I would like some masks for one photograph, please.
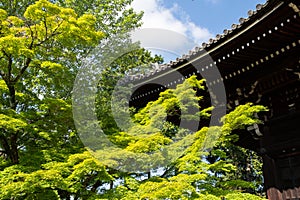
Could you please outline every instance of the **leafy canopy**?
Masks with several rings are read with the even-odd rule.
[[[100,150],[87,151],[80,142],[73,124],[71,98],[72,85],[82,58],[102,40],[112,34],[130,30],[139,26],[141,15],[128,8],[132,0],[60,1],[51,1],[41,0],[34,2],[29,0],[13,1],[4,0],[0,4],[0,92],[1,96],[0,109],[0,199],[7,199],[216,199],[262,199],[257,196],[246,192],[256,187],[255,183],[247,181],[240,176],[231,176],[240,170],[237,163],[231,156],[232,143],[238,136],[232,137],[232,130],[242,129],[259,121],[254,115],[267,109],[249,104],[240,106],[223,118],[224,125],[219,127],[205,127],[194,133],[171,121],[163,121],[168,115],[181,120],[191,121],[204,120],[210,117],[211,108],[203,108],[198,105],[203,97],[196,97],[197,90],[202,90],[204,81],[193,76],[175,89],[169,89],[161,93],[159,99],[148,103],[146,107],[133,113],[131,128],[125,131],[119,130],[109,113],[111,107],[101,102],[110,102],[114,84],[126,70],[151,62],[162,62],[159,56],[151,57],[150,53],[142,49],[137,50],[116,61],[104,71],[99,87],[103,89],[97,93],[97,114],[110,139],[121,149]],[[146,161],[152,164],[139,171],[123,172],[122,162],[130,162],[133,157],[141,163]],[[166,156],[160,151],[168,147],[173,150]],[[248,152],[238,149],[242,157]],[[197,112],[190,113],[191,108],[196,108]],[[142,153],[143,157],[136,157],[137,153]],[[96,156],[103,156],[100,161]],[[164,165],[167,159],[169,165]]]

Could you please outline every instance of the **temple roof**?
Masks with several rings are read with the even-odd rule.
[[[300,0],[269,0],[264,5],[258,4],[255,11],[248,11],[248,18],[241,18],[239,24],[233,24],[230,30],[224,30],[223,34],[217,35],[206,43],[203,43],[201,47],[197,47],[186,54],[169,63],[160,65],[154,65],[152,69],[143,74],[139,74],[127,77],[127,83],[133,84],[133,94],[131,95],[130,104],[135,107],[141,107],[150,101],[158,97],[160,92],[175,86],[194,74],[199,78],[205,78],[209,94],[204,97],[204,104],[209,106],[213,104],[215,99],[220,100],[219,95],[215,95],[213,89],[225,86],[226,98],[226,107],[228,111],[239,105],[249,102],[266,106],[271,110],[264,116],[264,120],[268,122],[273,128],[268,132],[272,132],[272,139],[266,140],[265,145],[269,152],[282,151],[281,147],[277,149],[272,147],[273,143],[280,141],[283,130],[274,125],[282,126],[279,122],[283,122],[283,118],[288,121],[287,126],[283,128],[286,130],[290,129],[291,138],[299,132],[298,123],[294,122],[299,120],[300,110],[299,86],[300,76]],[[254,150],[259,147],[259,143],[255,140],[247,133],[240,135],[240,141],[241,146]],[[214,107],[222,108],[222,101],[218,101]],[[220,76],[215,76],[216,68]],[[292,116],[287,119],[286,116]]]
[[[248,64],[243,61],[251,60],[255,63],[250,63],[246,66],[242,67],[238,72],[233,72],[225,66],[223,66],[224,70],[221,70],[222,76],[226,79],[233,76],[241,71],[246,71],[248,70],[259,62],[260,63],[284,52],[284,51],[299,45],[299,41],[290,41],[286,38],[294,39],[296,34],[300,35],[300,31],[299,23],[293,23],[293,26],[289,25],[294,19],[299,18],[299,10],[295,2],[299,5],[299,2],[293,1],[268,0],[263,4],[259,4],[256,6],[256,10],[249,10],[247,18],[239,18],[239,24],[232,24],[231,29],[225,29],[222,34],[218,34],[213,38],[209,39],[208,43],[203,43],[201,47],[197,47],[173,61],[165,64],[155,65],[152,69],[140,74],[129,76],[127,82],[140,82],[148,78],[157,76],[173,69],[177,70],[179,68],[184,67],[189,63],[193,62],[202,58],[209,54],[219,68],[226,64],[227,60],[231,63],[242,63]],[[254,51],[262,51],[263,58],[259,58],[257,52],[254,57],[243,55],[241,53],[245,48],[251,53]],[[293,20],[287,13],[287,9],[294,10],[292,14]],[[278,40],[278,44],[271,45],[270,40]],[[232,62],[231,56],[240,59],[240,61]],[[269,52],[270,48],[277,51],[273,52]],[[266,49],[263,48],[266,42],[270,46],[265,46]],[[286,45],[287,40],[291,44]],[[283,48],[284,49],[275,49],[278,47]],[[282,38],[283,43],[278,39]],[[261,40],[267,40],[264,42]]]

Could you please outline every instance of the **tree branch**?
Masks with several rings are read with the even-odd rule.
[[[59,22],[61,23],[58,23],[57,27],[55,28],[49,36],[48,38],[47,33],[45,39],[41,41],[39,43],[38,42],[36,46],[39,46],[43,44],[51,38],[62,33],[58,32],[57,32],[61,25],[62,25],[63,21]],[[45,26],[46,30],[47,30],[47,29]]]
[[[12,58],[13,57],[9,56],[8,64],[7,68],[8,66],[8,73],[7,77],[10,81],[12,78]]]
[[[13,81],[15,83],[19,80],[29,66],[29,65],[32,60],[31,58],[27,58],[25,63],[23,67],[21,69],[19,73]]]
[[[48,32],[47,34],[48,29],[47,24],[46,17],[44,17],[44,21],[42,22],[44,22],[45,30],[45,38],[48,38]]]
[[[35,38],[34,40],[33,29],[32,31],[31,27],[29,23],[26,23],[26,24],[28,27],[30,31],[31,41],[30,46],[29,44],[29,49],[32,49],[34,42]]]
[[[97,188],[98,188],[103,184],[102,181],[98,180],[95,182],[95,185],[94,183],[91,189],[92,192],[96,192]]]

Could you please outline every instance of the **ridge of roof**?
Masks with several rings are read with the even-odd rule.
[[[250,10],[247,12],[248,16],[247,18],[241,17],[240,16],[239,22],[238,24],[234,23],[231,25],[231,29],[224,29],[222,34],[215,34],[217,35],[213,38],[211,38],[207,41],[209,42],[203,42],[200,48],[199,46],[198,46],[188,52],[188,54],[185,54],[178,58],[174,61],[170,61],[170,64],[175,65],[173,64],[177,64],[181,61],[188,59],[192,56],[210,47],[214,44],[223,39],[230,36],[233,32],[237,31],[242,28],[242,26],[252,19],[264,8],[270,3],[270,0],[265,0],[267,1],[263,4],[257,4],[255,10]],[[167,63],[166,63],[167,65],[169,64]]]
[[[224,29],[222,34],[217,34],[214,38],[210,38],[207,42],[203,42],[201,46],[197,46],[186,54],[184,54],[180,57],[177,57],[176,60],[171,60],[170,62],[162,64],[154,64],[152,65],[152,69],[146,70],[145,73],[138,74],[129,76],[127,81],[137,81],[142,79],[153,75],[157,73],[162,72],[173,67],[176,67],[176,65],[180,64],[194,56],[201,53],[202,52],[204,53],[206,49],[211,47],[218,42],[225,39],[229,37],[234,33],[241,30],[247,22],[249,22],[253,19],[266,7],[272,2],[276,2],[276,0],[266,0],[266,2],[262,4],[257,4],[255,10],[250,10],[247,12],[248,16],[247,18],[241,17],[238,24],[234,23],[231,25],[231,29]]]

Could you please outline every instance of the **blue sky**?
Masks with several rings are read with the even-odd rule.
[[[163,5],[169,8],[176,4],[185,12],[196,25],[207,28],[211,33],[215,34],[222,33],[225,28],[229,29],[232,23],[238,23],[239,17],[247,17],[247,13],[251,8],[251,10],[255,9],[256,5],[260,3],[261,4],[265,3],[265,0],[163,0]],[[177,17],[181,17],[177,15]]]
[[[196,46],[201,46],[202,42],[207,42],[210,38],[214,38],[216,34],[222,34],[224,29],[230,29],[233,23],[239,23],[240,17],[248,18],[247,11],[256,9],[256,5],[265,3],[267,0],[133,0],[132,7],[137,11],[144,11],[143,24],[142,28],[155,28],[171,30],[184,35],[195,42]],[[185,48],[185,52],[193,48],[190,46]],[[176,57],[172,57],[172,59]]]

